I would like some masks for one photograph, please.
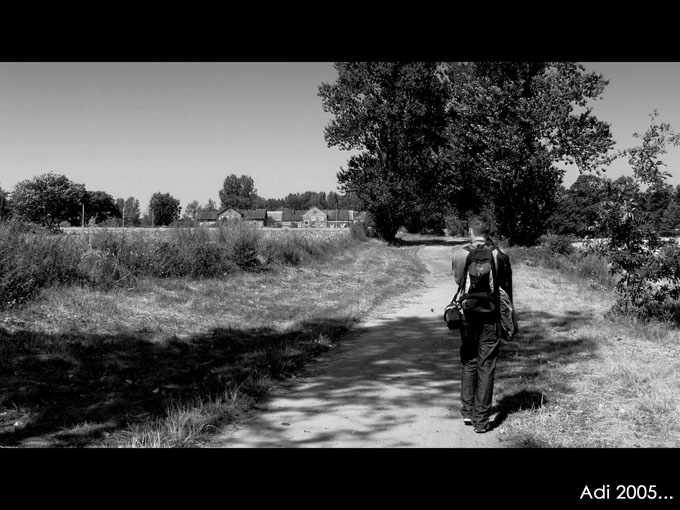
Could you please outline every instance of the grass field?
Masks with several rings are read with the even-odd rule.
[[[668,325],[656,322],[642,322],[608,313],[615,300],[605,268],[586,260],[589,270],[579,270],[573,263],[552,261],[542,264],[535,254],[524,250],[512,251],[516,292],[515,300],[520,312],[522,335],[518,341],[504,346],[499,362],[496,391],[499,409],[507,415],[500,429],[500,436],[507,445],[518,447],[622,448],[676,447],[680,446],[680,382],[676,376],[680,371],[680,332]]]
[[[302,251],[310,256],[284,264],[271,264],[254,271],[233,271],[216,278],[142,276],[131,286],[107,287],[60,283],[42,289],[34,299],[5,311],[0,320],[0,446],[37,447],[178,447],[199,445],[213,430],[251,408],[278,380],[293,377],[309,361],[341,342],[344,334],[373,308],[422,284],[424,269],[415,256],[416,246],[397,248],[375,241],[342,243],[343,249],[315,254],[312,244]],[[680,332],[659,322],[644,323],[608,313],[615,296],[606,261],[590,256],[559,257],[542,249],[510,248],[522,335],[502,349],[495,387],[496,410],[505,415],[498,433],[504,444],[515,447],[601,447],[616,448],[677,447],[680,443]],[[305,243],[296,242],[284,251],[293,255]]]
[[[134,287],[97,288],[75,285],[48,287],[34,300],[3,314],[0,347],[0,385],[4,389],[0,403],[0,446],[78,446],[177,447],[198,445],[205,434],[252,406],[276,379],[291,377],[307,362],[337,343],[353,324],[379,303],[419,286],[424,269],[415,256],[415,248],[394,248],[377,241],[348,243],[343,250],[296,266],[280,265],[254,272],[234,272],[223,278],[140,278]],[[392,278],[397,269],[401,278]]]

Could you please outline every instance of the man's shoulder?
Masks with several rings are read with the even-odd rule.
[[[471,243],[465,243],[467,244],[459,245],[455,246],[452,253],[454,257],[458,257],[465,256],[469,253],[471,247],[472,247]]]

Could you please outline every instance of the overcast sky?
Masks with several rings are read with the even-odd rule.
[[[227,174],[250,175],[260,196],[280,199],[291,193],[309,191],[337,191],[336,173],[346,162],[350,154],[327,146],[322,131],[331,119],[322,109],[317,87],[323,82],[334,82],[337,76],[331,62],[100,62],[4,62],[0,64],[0,187],[9,192],[19,182],[51,171],[63,175],[93,191],[104,191],[116,198],[136,197],[145,211],[153,192],[169,193],[179,199],[183,208],[194,199],[203,205],[211,198],[219,205],[219,191]],[[680,62],[603,62],[584,64],[587,70],[599,72],[611,81],[601,100],[593,104],[597,116],[610,124],[619,149],[635,144],[632,133],[646,131],[652,111],[657,108],[660,118],[680,131]],[[665,159],[672,184],[680,184],[680,160],[677,149],[671,149]],[[630,171],[622,162],[609,172],[614,177]],[[570,169],[563,182],[569,187],[577,175]]]

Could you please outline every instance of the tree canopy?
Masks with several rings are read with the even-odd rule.
[[[87,196],[85,186],[71,181],[65,176],[51,172],[20,182],[14,187],[11,197],[13,211],[21,218],[48,226],[55,226],[65,220],[76,225],[80,223],[82,207]]]
[[[116,201],[122,222],[123,226],[135,226],[140,224],[141,212],[139,201],[135,198],[131,196],[126,199],[118,198]]]
[[[153,224],[156,226],[163,226],[172,224],[174,222],[179,220],[181,209],[179,200],[168,193],[163,194],[159,192],[155,192],[151,198],[149,208],[153,215]]]
[[[547,221],[556,206],[563,170],[557,164],[577,165],[579,172],[595,171],[605,164],[613,143],[608,125],[594,117],[587,102],[599,97],[607,83],[599,74],[585,72],[583,67],[575,63],[545,62],[420,63],[345,62],[336,64],[338,79],[334,84],[323,84],[318,88],[324,110],[334,116],[324,132],[328,145],[358,152],[337,175],[341,187],[358,195],[375,219],[378,232],[387,240],[393,239],[399,227],[407,223],[419,229],[432,222],[442,222],[444,213],[454,211],[460,218],[470,213],[485,212],[493,216],[500,232],[513,244],[533,244],[545,230]]]
[[[222,188],[218,191],[222,209],[230,208],[237,209],[250,209],[254,208],[257,198],[257,194],[252,177],[245,175],[238,176],[231,174],[225,178]]]
[[[84,215],[85,222],[93,221],[99,223],[111,218],[121,218],[121,212],[113,197],[109,194],[103,191],[86,191],[83,199],[84,211]]]
[[[0,218],[8,217],[11,211],[9,201],[9,193],[0,187]]]

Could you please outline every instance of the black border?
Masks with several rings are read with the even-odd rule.
[[[36,497],[50,503],[74,501],[74,494],[90,504],[119,501],[141,503],[189,503],[193,506],[216,499],[219,506],[230,506],[242,502],[303,506],[398,504],[421,508],[456,507],[468,503],[484,509],[497,504],[521,504],[523,508],[572,508],[583,505],[646,503],[650,508],[672,508],[680,502],[680,487],[675,468],[678,452],[674,449],[521,449],[507,448],[479,449],[321,449],[194,449],[164,450],[108,449],[0,449],[0,473],[5,487],[34,501]],[[649,501],[617,500],[617,485],[655,486],[659,496],[673,496],[673,499]],[[581,497],[587,485],[592,495],[608,486],[608,499]]]

